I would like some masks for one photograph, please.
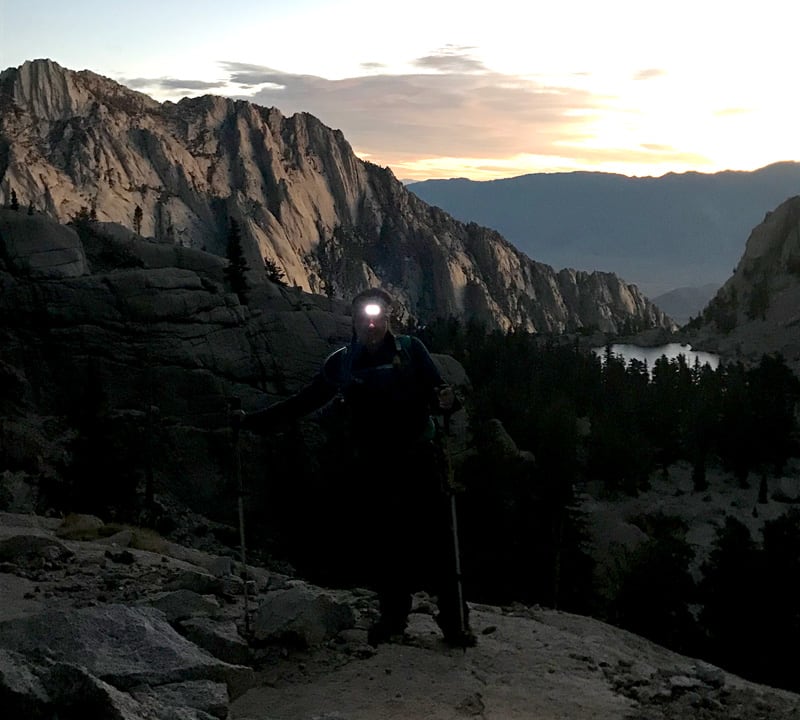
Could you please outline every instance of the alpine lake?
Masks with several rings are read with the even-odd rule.
[[[669,343],[669,344],[652,347],[645,347],[632,344],[612,344],[610,349],[613,356],[622,358],[626,365],[633,359],[646,363],[651,371],[657,360],[663,356],[670,360],[677,359],[680,355],[684,356],[687,365],[693,368],[697,362],[702,366],[708,364],[714,371],[719,365],[720,360],[717,355],[706,352],[693,350],[691,346],[677,343]],[[605,346],[593,348],[593,352],[601,358],[605,358],[607,350]]]

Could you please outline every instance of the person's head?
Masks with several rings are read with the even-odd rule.
[[[390,328],[390,319],[393,301],[389,293],[379,288],[371,288],[356,295],[352,301],[353,330],[356,340],[370,350],[375,350],[380,346]]]

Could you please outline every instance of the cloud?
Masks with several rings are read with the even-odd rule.
[[[585,91],[567,87],[551,87],[515,77],[486,71],[479,74],[473,71],[480,66],[473,61],[468,72],[426,73],[400,75],[378,74],[335,80],[313,76],[292,74],[269,68],[229,63],[222,65],[230,74],[230,83],[258,89],[243,98],[264,106],[275,106],[286,115],[301,111],[309,112],[331,127],[340,128],[357,151],[375,158],[393,158],[401,155],[430,156],[479,156],[497,158],[520,153],[551,154],[553,142],[568,143],[582,138],[582,126],[596,109],[598,99]]]
[[[486,72],[487,68],[483,63],[471,57],[469,52],[473,47],[448,45],[431,54],[415,59],[412,64],[422,69],[428,69],[440,72],[455,73]]]
[[[221,62],[220,64],[223,69],[229,73],[229,77],[228,84],[232,84],[237,85],[243,88],[256,88],[264,85],[268,85],[273,89],[282,89],[282,84],[274,79],[284,74],[266,67],[244,63],[228,62]]]
[[[662,69],[654,68],[644,69],[638,72],[634,75],[634,79],[643,81],[655,79],[667,75],[667,71]]]
[[[627,162],[630,166],[698,162],[707,160],[666,146],[642,145],[643,139],[631,135],[629,144],[616,133],[610,147],[598,147],[597,128],[625,124],[628,110],[620,106],[619,98],[595,93],[565,81],[560,84],[495,72],[471,56],[472,47],[446,46],[411,63],[420,71],[394,75],[382,71],[379,63],[366,63],[364,75],[332,80],[313,75],[290,73],[267,66],[231,61],[219,63],[227,76],[226,93],[265,107],[276,107],[286,116],[299,112],[311,113],[329,127],[341,129],[358,156],[392,168],[399,178],[453,177],[468,168],[475,176],[503,176],[531,172],[533,167],[546,171],[576,169],[590,165],[620,168]],[[657,77],[662,70],[641,70],[639,77]],[[579,77],[576,85],[585,86]]]
[[[142,78],[134,78],[121,81],[127,86],[136,89],[155,89],[167,93],[179,93],[185,91],[191,93],[199,91],[223,88],[228,84],[224,81],[218,81],[214,82],[195,80],[185,80],[169,78],[158,78],[154,79]]]
[[[665,153],[670,154],[675,152],[675,150],[672,146],[668,145],[653,143],[644,143],[640,146],[647,151],[657,153]]]

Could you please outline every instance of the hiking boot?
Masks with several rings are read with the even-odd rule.
[[[465,630],[455,630],[444,633],[444,643],[453,648],[462,648],[464,649],[477,646],[477,636],[468,628]]]
[[[474,647],[477,643],[477,638],[471,629],[465,612],[464,620],[452,618],[448,615],[443,616],[440,612],[435,618],[436,622],[443,634],[444,641],[448,646],[460,648]],[[463,622],[464,628],[461,627]]]
[[[379,620],[369,627],[367,635],[367,640],[369,645],[376,647],[381,644],[403,642],[405,635],[405,626],[394,626]]]

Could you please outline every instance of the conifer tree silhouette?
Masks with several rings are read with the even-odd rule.
[[[143,216],[143,212],[141,207],[138,204],[135,208],[133,218],[133,226],[134,230],[137,234],[141,234],[141,227]]]
[[[249,288],[246,277],[248,266],[244,254],[241,241],[241,232],[237,220],[231,219],[228,233],[226,254],[230,264],[225,269],[226,276],[232,290],[238,297],[242,304],[246,304]]]
[[[265,270],[270,281],[276,284],[282,285],[286,285],[285,271],[277,264],[277,262],[265,256],[264,258]]]

